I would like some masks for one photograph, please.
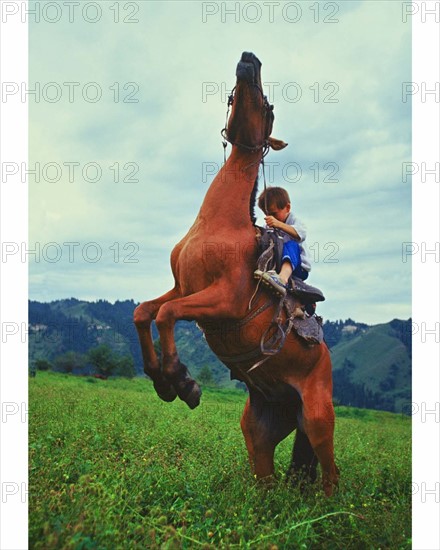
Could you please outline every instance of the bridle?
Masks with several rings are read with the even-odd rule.
[[[257,152],[262,149],[262,156],[259,162],[262,166],[262,171],[264,184],[265,191],[267,186],[266,183],[264,158],[269,153],[269,144],[267,136],[261,144],[255,146],[251,146],[238,142],[233,141],[228,138],[227,131],[227,125],[230,108],[234,101],[234,95],[236,87],[235,85],[228,98],[226,118],[225,123],[225,127],[220,131],[223,138],[222,144],[224,149],[224,163],[226,163],[226,149],[228,141],[232,145],[233,145],[251,152]],[[266,96],[260,86],[256,83],[252,84],[257,88],[261,95],[263,102],[262,116],[265,120],[268,111],[273,111],[274,106],[270,104]],[[247,168],[251,166],[257,162],[252,162]],[[267,203],[264,208],[267,212]]]
[[[226,118],[225,123],[225,127],[220,131],[224,141],[222,142],[224,149],[224,159],[226,162],[226,149],[228,141],[232,146],[233,145],[251,152],[258,152],[259,150],[263,150],[263,158],[268,154],[269,146],[267,138],[259,145],[251,146],[238,142],[229,139],[227,133],[227,125],[230,108],[233,105],[236,86],[235,85],[228,97]],[[252,84],[257,88],[261,95],[263,102],[262,116],[265,120],[268,111],[273,111],[274,106],[270,104],[266,96],[260,86],[256,83]]]

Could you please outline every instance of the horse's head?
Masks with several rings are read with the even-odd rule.
[[[261,73],[261,62],[252,52],[243,52],[241,59],[237,65],[236,74],[237,79],[235,88],[229,99],[228,105],[233,105],[225,133],[226,139],[232,144],[247,150],[255,151],[262,150],[268,146],[278,150],[283,148],[288,144],[270,137],[274,120],[273,107],[268,101],[262,90]]]

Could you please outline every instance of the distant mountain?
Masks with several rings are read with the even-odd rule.
[[[344,334],[335,346],[331,348],[331,353],[333,367],[334,393],[342,404],[400,412],[407,410],[411,399],[411,320],[403,321],[395,319],[389,323],[372,326]]]
[[[29,301],[29,347],[30,359],[44,359],[51,360],[63,353],[70,351],[85,353],[91,348],[103,344],[107,344],[115,351],[122,354],[133,354],[138,372],[141,372],[141,356],[138,344],[136,332],[133,323],[133,311],[137,305],[131,300],[117,301],[113,304],[103,300],[92,302],[81,301],[73,298],[45,303]]]
[[[107,344],[115,351],[121,354],[131,354],[135,361],[135,367],[138,374],[143,374],[142,357],[137,335],[133,322],[133,311],[138,304],[131,300],[117,301],[113,304],[104,300],[93,302],[82,301],[73,298],[47,303],[29,301],[29,344],[30,360],[41,359],[53,360],[57,356],[69,351],[85,353],[91,348],[101,344]],[[196,377],[204,366],[209,366],[212,372],[214,381],[221,386],[235,386],[237,382],[231,382],[229,371],[210,350],[205,341],[201,332],[194,323],[179,321],[176,325],[176,342],[182,360]],[[157,340],[158,332],[153,324],[153,338]]]
[[[400,412],[406,408],[411,399],[411,319],[404,321],[395,319],[388,323],[371,326],[348,319],[335,321],[326,321],[323,326],[326,342],[331,350],[335,398],[340,404]],[[119,353],[133,355],[138,375],[143,373],[141,352],[133,322],[133,312],[137,304],[133,300],[117,301],[113,304],[103,300],[88,302],[72,298],[48,303],[29,301],[29,340],[30,360],[41,359],[52,360],[59,355],[69,351],[85,353],[91,348],[103,343],[107,344]],[[208,347],[202,333],[193,322],[178,321],[175,332],[176,342],[182,362],[186,364],[196,378],[204,367],[209,366],[214,382],[220,386],[229,387],[235,386],[236,382],[230,380],[229,370],[221,363]],[[157,331],[153,325],[153,338],[157,340]]]

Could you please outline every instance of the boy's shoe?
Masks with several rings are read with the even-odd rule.
[[[284,284],[278,275],[275,271],[269,271],[264,273],[263,273],[261,277],[264,284],[267,286],[277,294],[283,296],[285,296],[287,292],[287,285]]]
[[[263,278],[263,276],[267,274],[271,276],[278,276],[277,272],[274,270],[263,271],[259,269],[256,269],[254,272],[254,278],[257,279]]]

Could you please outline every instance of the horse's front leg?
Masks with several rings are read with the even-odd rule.
[[[186,402],[191,409],[195,408],[200,402],[201,391],[198,385],[191,377],[186,366],[180,362],[175,343],[174,328],[177,320],[196,320],[200,321],[212,319],[233,318],[238,314],[234,311],[234,307],[229,300],[223,300],[228,293],[218,285],[214,285],[197,293],[164,303],[160,308],[156,318],[156,325],[159,331],[162,350],[162,371],[166,378],[176,390],[179,398]]]
[[[168,301],[180,297],[180,293],[175,288],[155,300],[144,302],[137,307],[134,312],[134,321],[137,331],[141,347],[144,367],[144,371],[153,381],[154,388],[161,399],[169,402],[174,400],[178,393],[162,373],[158,358],[154,348],[151,331],[151,325],[157,314],[161,306]]]

